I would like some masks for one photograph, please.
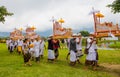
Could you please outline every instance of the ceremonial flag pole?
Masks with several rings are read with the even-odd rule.
[[[54,24],[55,20],[54,16],[53,15],[51,20],[50,20],[53,24],[53,37],[55,34],[55,30],[54,32],[55,28]]]

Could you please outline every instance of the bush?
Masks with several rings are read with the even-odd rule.
[[[111,48],[116,48],[120,49],[120,42],[115,42],[117,43],[113,43],[108,46]]]
[[[0,43],[6,43],[6,40],[2,39],[1,41],[0,39]]]

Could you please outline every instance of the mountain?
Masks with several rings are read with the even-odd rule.
[[[0,32],[0,37],[8,37],[10,34],[10,32]]]
[[[50,30],[42,32],[36,31],[37,34],[43,37],[46,37],[52,34],[52,31]],[[10,32],[0,32],[0,37],[9,37],[10,36]],[[25,34],[24,31],[23,34]]]
[[[52,30],[48,30],[43,32],[37,31],[35,31],[36,33],[43,37],[46,37],[52,34]],[[11,32],[0,32],[0,37],[9,37],[10,33]],[[89,32],[93,32],[94,31],[93,28],[84,28],[84,30],[88,31]],[[78,29],[80,30],[73,30],[73,33],[77,33],[83,30],[83,29]],[[24,32],[23,31],[23,33],[24,33]]]
[[[37,31],[35,32],[41,36],[46,37],[52,34],[52,31],[50,30],[49,30],[42,32]]]

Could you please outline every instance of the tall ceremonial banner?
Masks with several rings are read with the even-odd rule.
[[[25,37],[22,35],[22,31],[17,29],[14,30],[14,31],[10,33],[10,38],[15,39],[13,40],[22,39]]]
[[[34,30],[35,29],[31,27],[27,27],[26,29],[26,33],[25,38],[33,39],[38,37],[40,36],[36,34]]]
[[[61,24],[59,22],[55,21],[54,23],[53,21],[53,37],[56,38],[67,38],[71,37],[72,33],[72,30],[69,28],[63,28]]]

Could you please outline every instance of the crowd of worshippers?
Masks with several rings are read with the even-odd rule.
[[[23,54],[24,62],[25,65],[31,65],[31,64],[30,60],[34,60],[34,58],[37,63],[41,62],[40,61],[41,58],[42,60],[44,53],[44,47],[46,47],[45,44],[44,39],[37,38],[33,39],[23,39],[25,40],[20,39],[16,41],[15,41],[11,39],[9,39],[6,41],[8,49],[10,52],[11,53],[15,50],[13,49],[17,49],[17,51],[19,54]],[[66,57],[67,61],[69,57],[70,62],[70,65],[74,66],[77,63],[81,63],[80,61],[80,57],[82,57],[84,53],[82,51],[82,37],[78,35],[77,37],[73,35],[71,38],[67,39],[66,40],[66,44],[69,52],[68,53]],[[97,46],[96,41],[94,35],[91,35],[91,36],[87,38],[86,43],[86,47],[84,47],[88,49],[88,53],[86,55],[85,65],[87,66],[89,65],[93,66],[97,66],[98,61],[98,57]],[[54,62],[57,59],[59,55],[59,51],[58,50],[60,47],[60,40],[58,39],[54,39],[53,36],[49,36],[47,40],[48,44],[47,43],[48,51],[48,61]],[[62,43],[64,43],[63,41]]]

